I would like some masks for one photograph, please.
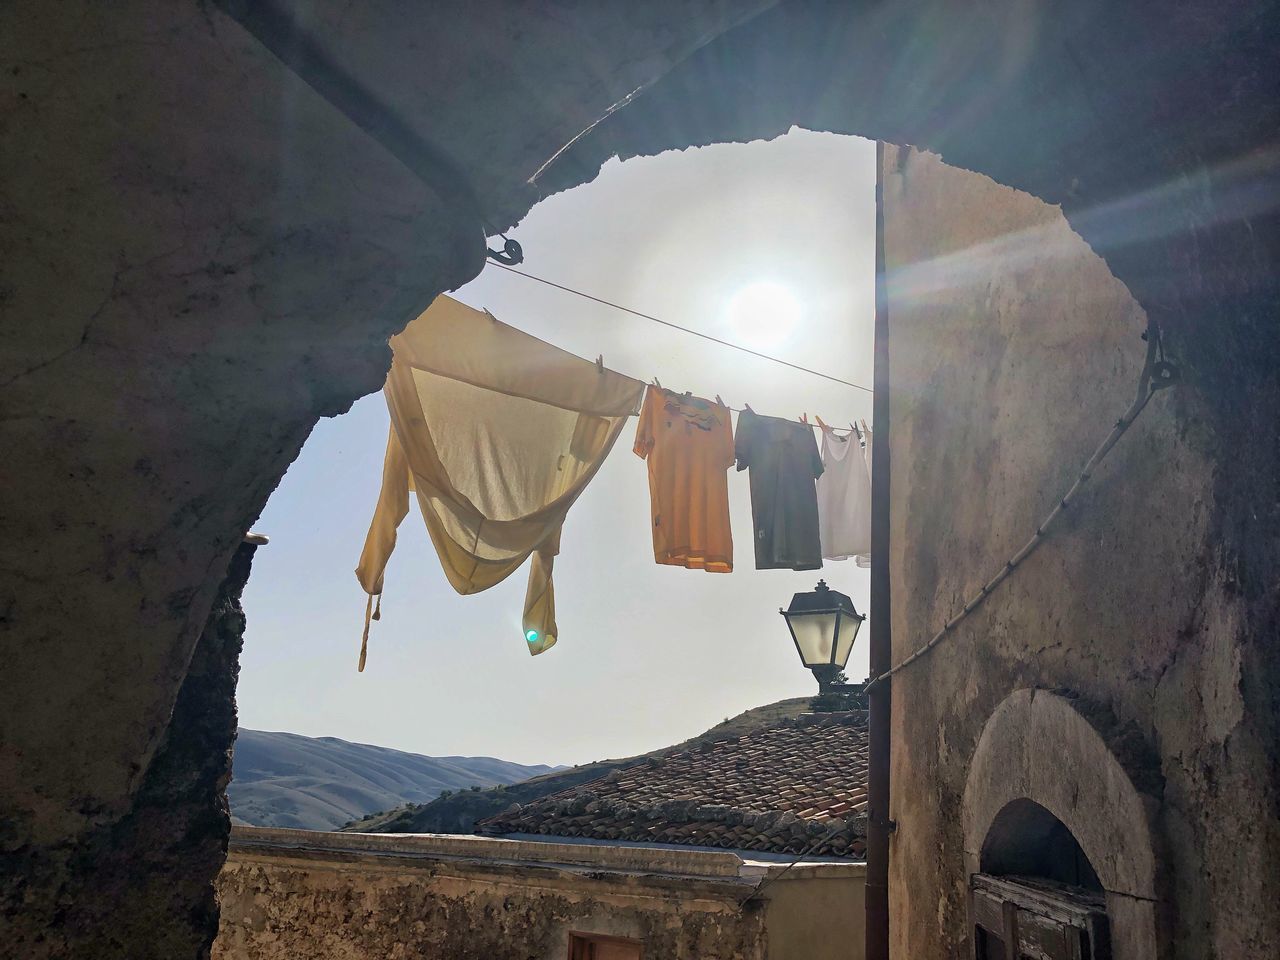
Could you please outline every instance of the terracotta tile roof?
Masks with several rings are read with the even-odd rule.
[[[810,854],[864,857],[868,756],[866,714],[858,710],[844,713],[803,715],[734,739],[702,743],[696,748],[613,772],[597,780],[507,810],[477,824],[477,833],[496,835],[517,833],[632,841],[644,841],[798,854],[823,837]]]

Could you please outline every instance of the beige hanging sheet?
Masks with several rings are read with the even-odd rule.
[[[612,448],[629,415],[636,414],[645,385],[559,349],[443,295],[392,340],[393,363],[384,388],[391,419],[381,492],[356,573],[368,599],[359,668],[364,669],[373,599],[381,596],[385,569],[395,545],[397,528],[408,512],[409,492],[413,492],[450,584],[462,595],[477,593],[502,581],[532,555],[523,619],[525,639],[532,655],[548,650],[557,640],[552,569],[565,516]]]

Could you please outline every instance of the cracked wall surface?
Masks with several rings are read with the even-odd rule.
[[[549,837],[529,839],[423,834],[342,834],[269,828],[237,827],[218,883],[222,921],[213,952],[214,960],[281,960],[298,957],[413,957],[425,960],[564,960],[572,932],[641,940],[644,956],[672,960],[855,960],[862,957],[864,863],[823,857],[800,864],[745,852],[655,844],[608,844]]]
[[[1187,776],[1170,778],[1188,845],[1242,783],[1264,814],[1276,810],[1280,704],[1277,458],[1276,214],[1274,67],[1280,8],[1235,0],[1178,4],[1014,3],[961,8],[936,0],[891,3],[757,2],[408,4],[399,0],[131,3],[16,4],[0,37],[0,438],[8,455],[0,479],[0,824],[0,870],[38,900],[41,883],[20,866],[31,855],[67,856],[134,809],[227,562],[314,423],[380,386],[389,359],[385,339],[440,292],[466,282],[482,265],[480,220],[515,223],[537,198],[592,178],[605,158],[777,135],[792,124],[915,144],[1054,203],[1158,324],[1186,375],[1171,417],[1183,445],[1168,469],[1201,491],[1197,577],[1181,580],[1169,606],[1199,611],[1183,629],[1208,639],[1172,660],[1150,650],[1150,670],[1168,675],[1160,710],[1183,724],[1181,696],[1194,686],[1213,720],[1203,739],[1179,738]],[[1243,852],[1247,905],[1277,860],[1274,815],[1246,838],[1207,831],[1202,844]],[[277,54],[233,18],[247,8],[275,10],[289,25]],[[366,94],[384,125],[335,103],[325,76]],[[1152,577],[1170,558],[1138,552],[1107,587]],[[307,82],[279,58],[304,47],[325,67]],[[1048,410],[1067,455],[1077,450],[1068,407]],[[412,162],[425,153],[465,175],[466,190]],[[108,860],[88,858],[74,868],[91,878]],[[1095,361],[1068,350],[1065,361],[1090,370]],[[178,929],[201,923],[173,914]]]
[[[3,233],[4,346],[0,367],[0,441],[8,452],[0,480],[0,566],[5,584],[0,743],[1,872],[20,900],[5,904],[0,930],[48,912],[69,885],[95,897],[94,877],[110,870],[114,844],[143,844],[145,839],[111,832],[134,812],[219,583],[243,535],[319,415],[334,414],[381,383],[387,361],[386,335],[455,276],[478,265],[480,231],[454,232],[431,193],[295,80],[235,27],[198,4],[31,6],[10,14],[4,34]],[[211,881],[214,861],[153,863],[156,882],[195,871]],[[71,936],[94,942],[92,932],[64,930],[44,946],[50,956],[81,955]],[[163,930],[135,942],[131,956],[166,956]],[[167,912],[176,932],[209,924],[193,910]],[[29,872],[32,858],[62,862],[63,876]]]
[[[234,550],[318,418],[337,414],[381,384],[390,358],[385,340],[442,291],[467,281],[482,265],[482,225],[457,196],[436,190],[300,78],[215,4],[136,2],[118,4],[22,4],[9,11],[1,40],[0,296],[4,350],[0,355],[0,440],[8,453],[0,481],[0,556],[4,669],[0,674],[0,866],[7,888],[21,887],[22,913],[54,903],[68,882],[90,891],[110,852],[90,843],[134,812],[215,592]],[[508,85],[512,57],[525,55],[534,73],[574,68],[581,79],[527,115],[559,118],[540,135],[552,140],[608,106],[618,86],[657,72],[742,11],[693,3],[674,10],[574,21],[511,5],[504,41],[466,62],[441,57],[443,26],[452,24],[456,52],[485,47],[496,21],[453,7],[382,5],[374,46],[413,37],[418,77],[432,68],[452,116],[424,113],[416,125],[459,147],[457,159],[542,152],[543,140],[503,120],[501,104],[527,100],[527,88]],[[176,936],[208,926],[194,910],[169,912]],[[30,873],[31,858],[51,858],[77,877]],[[548,32],[573,31],[579,43],[549,57]],[[132,956],[169,956],[144,938]],[[317,4],[304,14],[325,21],[339,6]],[[183,867],[212,883],[214,865]],[[0,914],[0,936],[14,920],[8,906]],[[157,861],[157,880],[180,868]]]
[[[267,850],[235,849],[217,883],[224,917],[213,955],[216,960],[282,960],[299,957],[413,957],[425,960],[550,960],[568,956],[569,932],[604,934],[642,940],[646,956],[684,960],[769,960],[765,909],[737,903],[751,891],[742,885],[582,870],[572,871],[484,860],[414,863],[409,858],[301,856]]]
[[[257,545],[245,542],[235,551],[198,641],[165,731],[127,816],[86,833],[75,849],[30,847],[5,853],[0,878],[0,922],[6,934],[0,955],[31,960],[68,956],[88,960],[132,960],[135,956],[207,957],[218,925],[217,903],[206,876],[220,867],[226,855],[231,822],[224,789],[231,776],[231,751],[236,731],[235,688],[245,627],[241,598]]]
[[[932,652],[894,678],[891,873],[892,937],[898,956],[949,958],[967,950],[967,874],[959,811],[977,741],[997,704],[1022,688],[1063,689],[1105,707],[1094,723],[1149,806],[1153,835],[1140,840],[1157,850],[1157,896],[1164,925],[1161,957],[1264,956],[1280,939],[1270,758],[1257,723],[1267,704],[1252,699],[1241,666],[1255,640],[1239,632],[1242,599],[1215,566],[1214,464],[1187,434],[1199,416],[1196,397],[1177,386],[1157,394],[1040,547]],[[894,663],[925,644],[1029,538],[1136,395],[1144,354],[1145,313],[1054,207],[921,152],[887,147],[883,175],[891,357],[892,554]],[[1056,796],[1090,795],[1085,778],[1106,775],[1105,767],[1072,768],[1046,735],[1037,767],[1061,779]],[[1114,818],[1112,829],[1145,829],[1131,810],[1054,809],[1065,820]],[[1117,959],[1155,954],[1124,952],[1124,928],[1117,917]]]
[[[1112,960],[1158,960],[1171,901],[1160,877],[1167,871],[1157,850],[1152,817],[1160,807],[1160,760],[1135,724],[1121,722],[1112,709],[1069,692],[1030,687],[1016,690],[1001,701],[984,725],[970,758],[962,804],[965,874],[986,873],[1017,874],[1036,869],[1026,858],[1029,814],[1046,811],[1068,830],[1096,875],[1104,894]]]

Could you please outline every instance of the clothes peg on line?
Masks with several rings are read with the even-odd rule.
[[[728,406],[724,402],[719,394],[715,394],[715,399],[718,404],[722,406]]]
[[[754,416],[755,414],[754,410],[751,407],[749,403],[744,403],[744,407],[746,411],[752,413]]]
[[[663,389],[661,384],[657,377],[655,376],[652,381],[653,385],[659,389]]]
[[[601,353],[596,359],[596,365],[599,373],[603,374],[605,371],[603,357]]]

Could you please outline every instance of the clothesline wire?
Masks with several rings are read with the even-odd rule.
[[[803,425],[825,430],[830,433],[835,434],[851,434],[856,432],[852,427],[848,429],[832,427],[828,425],[824,426],[816,422],[809,422],[805,420],[799,420]],[[756,416],[755,411],[737,407],[724,403],[717,395],[717,400],[724,408],[739,414],[749,412]],[[863,433],[870,435],[870,429],[864,429]],[[659,387],[659,389],[665,389],[655,382],[654,385]]]
[[[795,370],[871,394],[871,388],[778,358],[676,323],[662,319],[517,269],[490,260],[492,265],[506,271],[594,302],[701,338]]]

